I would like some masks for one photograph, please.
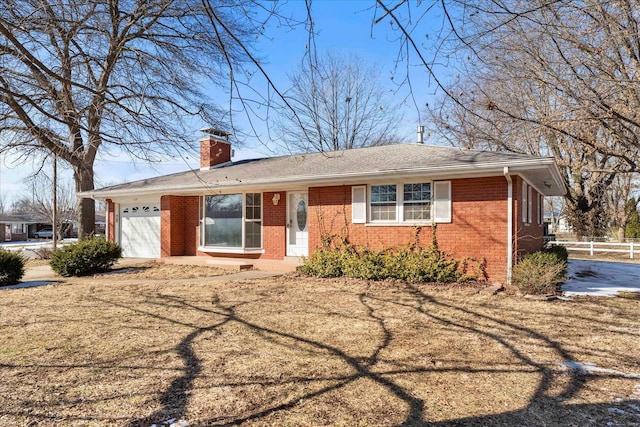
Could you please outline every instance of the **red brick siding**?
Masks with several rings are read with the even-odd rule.
[[[108,240],[114,242],[116,241],[115,222],[116,215],[115,208],[115,203],[111,199],[107,199],[107,211],[106,226],[107,230],[106,231],[108,236]]]
[[[440,248],[457,259],[468,257],[487,259],[487,270],[490,280],[505,280],[507,260],[507,180],[502,176],[487,178],[462,179],[452,180],[452,223],[438,223],[436,236]],[[162,215],[162,256],[187,255],[231,256],[247,258],[282,259],[286,254],[286,193],[281,191],[278,205],[274,207],[272,200],[275,192],[263,193],[263,254],[240,255],[236,254],[206,253],[196,251],[199,244],[199,226],[198,197],[163,196],[161,205]],[[404,245],[414,241],[414,226],[375,226],[351,223],[351,186],[309,187],[309,253],[321,245],[322,236],[334,235],[346,237],[351,243],[364,245],[376,249],[391,246]],[[533,190],[533,222],[527,225],[522,223],[521,207],[522,201],[522,179],[512,175],[513,183],[514,255],[539,250],[542,246],[543,227],[538,224],[538,193]],[[421,245],[428,246],[431,242],[431,226],[423,226],[418,235]]]
[[[441,223],[437,225],[437,240],[440,248],[458,259],[468,257],[487,258],[487,272],[491,280],[504,280],[506,275],[507,201],[507,183],[505,178],[501,176],[489,178],[452,180],[452,223]],[[346,237],[351,243],[363,245],[375,249],[391,246],[404,245],[414,241],[415,227],[407,226],[369,226],[351,223],[351,186],[335,186],[309,188],[309,229],[310,251],[321,245],[321,237],[333,234]],[[418,235],[421,245],[428,246],[431,242],[431,226],[423,226]]]
[[[287,203],[286,192],[273,193],[273,192],[263,193],[263,247],[265,252],[260,258],[271,259],[283,259],[286,254],[286,219]],[[274,205],[272,201],[275,194],[280,194],[278,205]]]
[[[198,237],[199,215],[199,200],[198,196],[162,196],[161,201],[161,257],[176,256],[183,256],[196,255]]]

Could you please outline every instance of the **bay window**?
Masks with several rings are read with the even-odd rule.
[[[244,194],[228,194],[204,196],[201,241],[201,245],[206,248],[213,248],[238,250],[245,249],[258,249],[262,247],[262,223],[261,219],[262,213],[262,193],[246,193]]]

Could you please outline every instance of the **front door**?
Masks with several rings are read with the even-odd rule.
[[[304,192],[296,192],[294,193],[288,193],[287,200],[287,256],[308,256],[308,193]]]

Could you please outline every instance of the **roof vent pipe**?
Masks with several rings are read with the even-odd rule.
[[[418,139],[418,143],[423,144],[424,142],[424,126],[420,125],[417,127]]]

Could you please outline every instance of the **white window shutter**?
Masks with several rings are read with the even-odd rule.
[[[451,181],[438,181],[434,183],[433,193],[434,213],[434,222],[439,223],[448,223],[452,222]]]
[[[366,223],[366,208],[367,204],[366,193],[366,186],[352,186],[352,223]]]

